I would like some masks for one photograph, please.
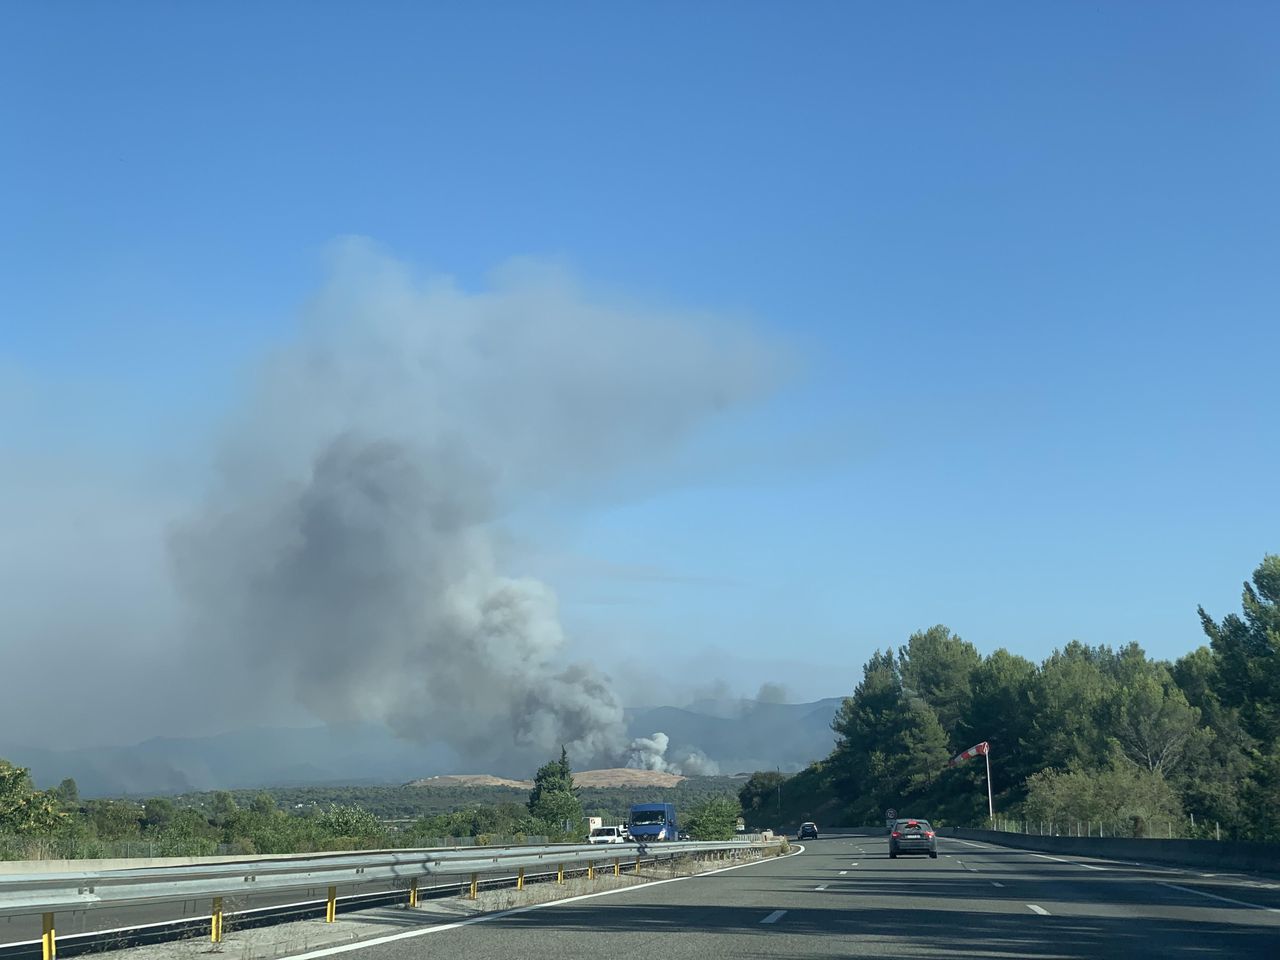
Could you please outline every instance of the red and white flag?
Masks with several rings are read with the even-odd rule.
[[[952,758],[949,762],[949,766],[954,766],[958,763],[976,756],[989,754],[989,743],[984,741],[964,751]]]

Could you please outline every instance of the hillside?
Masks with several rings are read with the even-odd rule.
[[[39,786],[51,787],[67,776],[75,779],[84,797],[169,795],[210,790],[292,786],[404,784],[413,778],[429,778],[472,766],[443,745],[408,742],[375,725],[352,725],[343,727],[251,728],[208,737],[156,738],[130,746],[106,746],[60,751],[32,747],[10,741],[0,743],[0,757],[28,768]],[[668,758],[677,761],[695,749],[710,757],[724,774],[776,769],[789,773],[829,754],[835,742],[829,724],[840,704],[838,697],[802,704],[775,704],[744,700],[703,701],[692,707],[628,708],[626,716],[629,736],[648,736],[660,730],[669,736]],[[532,758],[527,769],[495,769],[471,776],[493,776],[492,789],[523,783],[543,758]],[[436,782],[436,788],[468,789],[466,782]],[[644,781],[646,787],[670,786],[679,781]]]
[[[425,788],[492,787],[505,787],[523,789],[531,789],[533,785],[532,781],[512,780],[485,774],[486,775],[439,775],[413,780],[405,785],[406,787]]]
[[[678,775],[657,771],[626,768],[611,768],[576,772],[573,776],[575,785],[580,788],[670,788],[675,787],[688,778]]]

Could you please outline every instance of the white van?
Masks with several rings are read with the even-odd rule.
[[[592,829],[589,838],[589,844],[613,844],[626,842],[624,829],[616,826],[600,826]]]

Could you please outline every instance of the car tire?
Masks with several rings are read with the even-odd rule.
[[[937,852],[930,852],[930,855],[929,853],[930,858],[936,859],[938,856]]]
[[[896,859],[898,855],[898,854],[894,852],[890,852],[889,854],[889,858],[892,859]]]

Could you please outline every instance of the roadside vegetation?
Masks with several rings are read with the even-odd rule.
[[[1241,612],[1217,620],[1201,608],[1199,621],[1209,643],[1172,662],[1150,659],[1136,643],[1116,649],[1073,641],[1039,664],[1002,649],[986,656],[942,625],[912,635],[904,647],[875,653],[864,667],[863,677],[832,723],[838,742],[830,756],[791,777],[757,772],[740,790],[740,800],[750,825],[792,827],[806,819],[829,824],[876,824],[888,809],[958,826],[987,823],[985,765],[981,755],[950,768],[948,759],[981,742],[989,742],[997,819],[1031,829],[1066,833],[1103,828],[1107,835],[1209,837],[1280,841],[1280,556],[1267,556],[1244,586]]]
[[[562,755],[539,769],[531,791],[500,787],[337,787],[215,792],[145,799],[82,799],[70,778],[51,790],[36,790],[26,770],[0,760],[0,859],[99,858],[142,856],[201,856],[219,854],[274,854],[478,843],[582,841],[587,836],[586,816],[600,816],[608,823],[622,823],[632,802],[674,802],[709,840],[732,834],[738,807],[732,791],[742,782],[728,777],[688,780],[671,789],[578,789],[566,755]]]

